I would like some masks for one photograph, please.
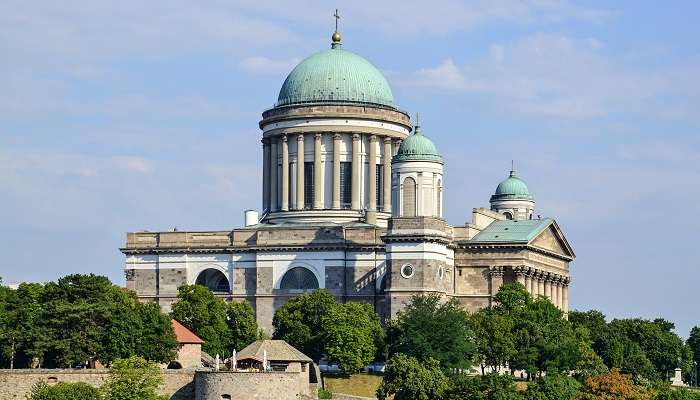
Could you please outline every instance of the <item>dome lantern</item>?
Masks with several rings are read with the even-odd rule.
[[[505,215],[507,219],[532,219],[534,211],[535,203],[534,198],[531,194],[526,184],[517,174],[513,164],[508,178],[500,182],[490,200],[492,210],[496,211]]]

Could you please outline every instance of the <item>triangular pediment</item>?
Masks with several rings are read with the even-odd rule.
[[[556,224],[555,222],[554,222],[544,229],[529,242],[528,245],[534,247],[569,258],[573,259],[575,256],[572,250],[563,234]]]

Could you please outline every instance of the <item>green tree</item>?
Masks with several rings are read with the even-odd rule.
[[[508,362],[514,358],[517,353],[515,346],[514,337],[512,332],[513,328],[512,318],[508,315],[504,315],[496,309],[487,307],[472,315],[470,320],[474,334],[477,352],[477,358],[482,361],[482,374],[485,366],[498,370]]]
[[[441,400],[462,400],[466,399],[473,400],[522,400],[523,396],[518,391],[511,375],[502,375],[495,373],[491,373],[483,376],[468,376],[459,374],[451,376],[450,386],[443,396]]]
[[[57,283],[48,283],[45,287],[45,312],[43,317],[47,331],[52,337],[51,342],[52,364],[59,366],[67,366],[83,364],[102,352],[104,327],[108,325],[110,320],[110,305],[107,299],[114,287],[106,277],[92,275],[80,275],[76,274],[60,278]]]
[[[591,310],[587,311],[569,311],[568,318],[575,329],[582,327],[587,329],[591,341],[591,345],[594,351],[598,354],[603,354],[604,344],[605,338],[608,333],[608,326],[605,315],[601,312],[597,310]]]
[[[104,391],[106,400],[164,400],[168,397],[158,395],[157,391],[163,380],[160,369],[156,363],[135,356],[125,359],[115,360],[111,367],[108,380],[104,387]]]
[[[178,344],[174,330],[172,325],[170,316],[162,312],[160,306],[156,303],[141,303],[137,301],[136,304],[141,327],[140,332],[136,333],[137,337],[134,352],[128,355],[136,355],[151,361],[162,363],[166,363],[172,360],[176,357],[176,351]]]
[[[39,382],[33,386],[28,398],[30,400],[99,400],[103,399],[100,389],[83,382],[73,383],[59,382],[51,387],[44,382]]]
[[[387,335],[390,356],[397,353],[401,353],[414,357],[422,362],[432,358],[438,360],[441,366],[446,369],[460,368],[467,369],[471,366],[476,353],[476,349],[468,315],[454,298],[444,303],[439,295],[428,295],[426,296],[414,296],[403,311],[399,312],[395,320],[390,321]]]
[[[700,326],[696,326],[691,329],[690,334],[686,342],[686,343],[690,350],[692,354],[693,361],[700,366]]]
[[[230,334],[230,342],[233,349],[241,350],[256,340],[259,332],[254,310],[248,301],[235,301],[228,304],[226,309],[227,323]]]
[[[664,387],[658,390],[652,399],[655,400],[700,400],[700,393],[695,392],[682,388],[672,388],[668,385],[665,385]]]
[[[393,395],[393,400],[428,400],[439,399],[449,387],[449,382],[441,370],[438,361],[430,358],[420,362],[415,358],[398,353],[393,355],[387,363],[383,379],[376,392],[378,400],[384,400]]]
[[[38,366],[31,361],[35,359],[40,366],[47,348],[48,340],[47,333],[43,326],[43,305],[42,300],[44,285],[33,283],[23,283],[15,290],[3,288],[4,301],[2,306],[3,314],[0,319],[4,328],[0,328],[0,346],[3,356],[8,362],[10,368]]]
[[[222,355],[231,353],[233,346],[229,332],[229,327],[227,323],[226,304],[223,300],[217,297],[206,287],[199,285],[183,285],[178,290],[178,301],[172,305],[171,316],[204,340],[203,350],[213,356],[217,354]]]
[[[324,340],[323,319],[329,311],[336,305],[336,301],[331,293],[323,289],[318,289],[310,293],[305,293],[290,300],[276,311],[273,318],[273,325],[274,329],[273,338],[285,340],[291,345],[318,362],[323,354],[324,347],[323,338]]]
[[[525,396],[525,400],[574,400],[577,396],[581,385],[577,380],[565,375],[554,373],[549,373],[544,376],[529,384]]]
[[[336,362],[344,372],[350,373],[366,366],[373,360],[377,351],[377,343],[382,341],[383,331],[378,317],[371,305],[362,303],[350,302],[343,304],[336,304],[329,310],[322,320],[324,349],[330,361]]]

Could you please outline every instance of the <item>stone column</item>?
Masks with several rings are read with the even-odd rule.
[[[304,134],[300,132],[297,136],[297,163],[296,186],[296,205],[295,209],[300,210],[304,209],[304,201],[305,203],[304,193]]]
[[[270,154],[270,145],[268,139],[262,139],[261,141],[263,145],[263,192],[262,194],[263,198],[262,211],[264,214],[266,210],[270,212],[270,178],[269,174]]]
[[[524,286],[525,286],[525,274],[526,270],[524,266],[518,266],[513,269],[516,277],[516,281]]]
[[[568,289],[570,282],[570,278],[565,278],[564,284],[562,290],[562,310],[566,318],[568,319],[568,312],[569,308],[568,297]]]
[[[533,297],[537,297],[537,271],[534,269],[530,269],[529,273],[530,281],[530,285],[529,289],[530,293]]]
[[[551,275],[547,273],[544,278],[544,285],[545,295],[550,301],[551,303],[552,299],[552,279]]]
[[[564,278],[560,277],[558,280],[556,288],[556,295],[557,301],[556,305],[558,308],[563,310],[563,294]]]
[[[558,290],[559,286],[559,277],[555,275],[552,279],[552,297],[551,301],[554,306],[558,308],[560,307],[559,304]]]
[[[362,171],[360,152],[361,138],[360,134],[353,134],[352,140],[352,195],[351,208],[358,211],[361,207],[360,188],[360,175]]]
[[[323,174],[322,151],[322,133],[315,133],[314,152],[314,187],[315,185],[313,204],[313,209],[324,209],[324,189]]]
[[[269,193],[270,211],[278,211],[278,187],[277,189],[278,181],[277,176],[278,154],[278,139],[274,137],[270,139],[270,156],[269,169],[270,189]]]
[[[532,282],[531,275],[530,271],[525,271],[524,276],[524,285],[528,293],[532,294]]]
[[[391,161],[392,157],[391,138],[386,136],[384,139],[383,164],[383,200],[382,211],[386,213],[391,213],[391,202],[392,198],[391,187],[392,174],[391,169]]]
[[[282,136],[282,182],[281,205],[281,211],[289,211],[289,156],[288,137],[286,134]]]
[[[503,267],[496,266],[494,267],[489,267],[489,273],[491,281],[491,292],[490,294],[491,298],[491,302],[493,302],[493,298],[498,292],[503,283]]]
[[[374,224],[376,223],[377,200],[376,196],[377,190],[376,173],[377,143],[377,139],[376,135],[371,135],[369,142],[368,171],[368,188],[367,223]]]
[[[537,280],[537,295],[540,296],[538,295],[544,296],[545,294],[544,277],[545,279],[544,273],[540,271],[538,271]]]
[[[341,141],[342,137],[340,133],[335,133],[333,137],[334,138],[333,151],[333,162],[332,195],[332,209],[341,209],[340,196],[340,151]]]

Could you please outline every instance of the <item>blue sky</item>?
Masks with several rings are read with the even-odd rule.
[[[230,229],[241,225],[244,208],[259,208],[261,175],[260,113],[273,104],[287,72],[302,58],[329,46],[335,6],[340,8],[344,48],[364,55],[386,74],[400,108],[421,114],[422,126],[446,159],[446,216],[453,225],[468,221],[472,207],[485,206],[497,183],[507,175],[511,158],[537,199],[537,214],[555,217],[577,252],[570,295],[571,308],[600,309],[610,317],[663,317],[675,322],[681,336],[700,323],[697,289],[700,285],[696,253],[700,208],[700,51],[698,47],[700,3],[690,1],[660,2],[478,1],[356,1],[333,4],[326,1],[269,2],[265,1],[34,2],[6,0],[0,4],[0,244],[3,257],[0,274],[5,282],[52,280],[72,272],[96,272],[123,284],[123,257],[119,251],[128,230]]]

